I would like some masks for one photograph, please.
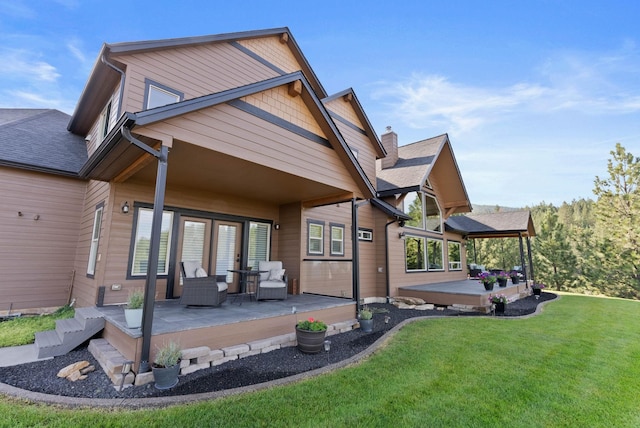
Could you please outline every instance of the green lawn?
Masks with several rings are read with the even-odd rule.
[[[55,321],[58,319],[69,318],[73,317],[75,312],[73,308],[68,306],[60,307],[55,313],[37,316],[25,316],[13,319],[8,321],[0,322],[0,347],[17,346],[34,343],[35,337],[35,332],[50,330],[56,329]]]
[[[640,334],[637,321],[640,314],[640,302],[580,296],[563,296],[560,300],[548,304],[542,315],[520,320],[465,317],[427,320],[414,323],[401,330],[385,348],[361,364],[310,380],[291,385],[214,401],[154,410],[124,411],[68,410],[22,403],[6,398],[0,400],[0,426],[146,426],[196,427],[207,426],[252,427],[258,426],[343,427],[440,427],[640,427]]]

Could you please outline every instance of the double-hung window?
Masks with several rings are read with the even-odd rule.
[[[454,270],[462,270],[461,259],[461,244],[458,242],[448,242],[448,260],[449,270],[453,271]]]
[[[95,274],[95,270],[97,261],[98,253],[98,246],[100,234],[101,226],[101,222],[104,210],[104,204],[102,203],[96,207],[96,210],[94,216],[94,221],[91,238],[90,249],[87,270],[87,275],[92,276]]]
[[[331,255],[337,255],[344,256],[344,225],[331,224]]]
[[[315,221],[308,220],[308,255],[324,255],[324,223]]]
[[[147,272],[150,247],[151,230],[153,214],[153,210],[146,208],[138,208],[137,213],[133,253],[132,252],[131,268],[130,272],[131,276],[146,276]],[[173,218],[173,213],[168,211],[163,211],[162,217],[160,237],[160,247],[157,272],[158,275],[167,275],[169,267],[171,238]]]

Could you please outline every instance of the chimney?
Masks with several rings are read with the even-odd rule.
[[[398,137],[396,133],[392,131],[391,126],[387,126],[386,131],[381,137],[381,141],[384,148],[388,155],[382,159],[381,162],[382,169],[386,169],[394,166],[398,159]]]

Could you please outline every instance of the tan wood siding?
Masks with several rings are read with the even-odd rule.
[[[78,180],[16,169],[0,167],[0,271],[2,275],[0,282],[0,311],[8,310],[11,304],[16,309],[50,307],[61,306],[67,303],[73,274],[75,251],[79,232],[78,227],[86,183]]]
[[[330,101],[326,103],[326,107],[330,110],[334,112],[344,119],[345,119],[361,128],[365,128],[360,124],[360,119],[359,119],[350,102],[346,101],[344,97],[340,97]]]
[[[302,69],[295,58],[293,54],[286,44],[280,43],[280,36],[268,37],[243,40],[237,42],[284,71],[289,73]]]
[[[365,135],[355,130],[338,120],[335,121],[335,122],[340,132],[343,136],[350,148],[358,150],[357,160],[371,183],[376,187],[376,154],[371,144],[372,144],[369,138]]]
[[[276,77],[277,73],[239,50],[228,43],[219,43],[127,55],[121,55],[116,58],[127,65],[127,80],[125,86],[125,105],[126,111],[136,112],[142,110],[145,85],[145,77],[184,93],[185,100]]]
[[[301,273],[301,237],[300,233],[302,220],[302,208],[300,203],[294,203],[280,207],[279,219],[280,223],[280,229],[278,232],[278,246],[279,250],[277,254],[271,257],[275,260],[282,260],[283,266],[286,270],[290,284],[296,279],[298,283],[300,287]]]
[[[78,306],[90,306],[96,304],[97,288],[100,283],[100,278],[104,270],[104,258],[102,254],[108,242],[107,236],[105,233],[105,227],[108,222],[107,211],[108,213],[110,185],[107,183],[96,181],[91,181],[87,184],[83,211],[80,220],[80,228],[76,251],[75,264],[76,276],[72,295],[76,299]],[[98,258],[96,266],[95,274],[93,278],[87,276],[87,268],[96,206],[101,203],[105,204],[101,227],[101,232],[98,247]]]
[[[227,105],[220,105],[153,125],[153,129],[173,136],[174,138],[249,161],[258,164],[342,189],[357,189],[355,182],[334,150],[309,140],[288,130]]]

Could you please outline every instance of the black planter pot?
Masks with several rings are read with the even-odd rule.
[[[515,284],[519,284],[519,277],[515,276],[511,277],[512,284],[517,285]]]
[[[177,385],[178,381],[178,376],[180,368],[180,363],[170,367],[152,367],[153,374],[155,383],[155,388],[162,390],[169,389]]]
[[[373,317],[372,319],[364,320],[360,319],[362,320],[359,321],[362,332],[369,333],[373,331]]]
[[[483,284],[485,288],[486,291],[490,291],[493,290],[494,286],[494,283],[489,283],[483,282]]]
[[[506,278],[502,279],[503,278],[497,278],[497,280],[499,287],[506,287],[507,285],[507,280]]]
[[[537,296],[540,296],[541,294],[541,289],[539,288],[533,288],[533,294]]]
[[[505,306],[506,306],[504,302],[498,302],[496,303],[495,304],[495,312],[498,313],[504,313],[505,311]]]
[[[297,346],[300,351],[304,353],[311,354],[319,353],[323,350],[326,331],[316,331],[300,330],[296,325],[296,334]]]

